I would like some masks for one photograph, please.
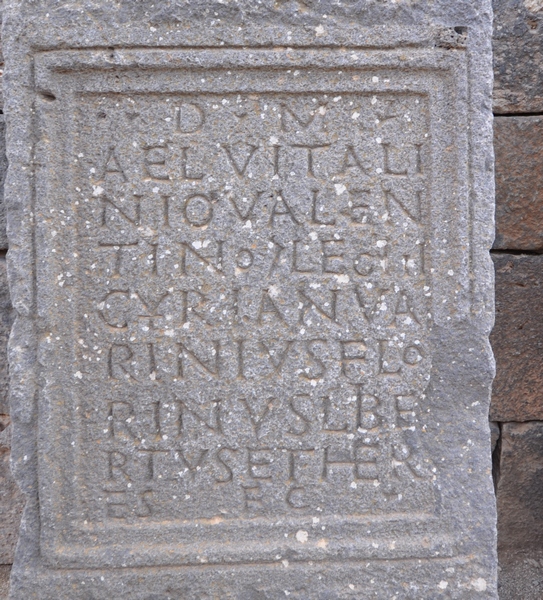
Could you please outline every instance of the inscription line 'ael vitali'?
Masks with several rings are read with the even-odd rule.
[[[150,7],[92,2],[76,18],[70,3],[11,2],[4,17],[9,170],[6,192],[9,216],[11,290],[18,316],[11,340],[12,407],[14,422],[14,471],[28,500],[12,578],[12,599],[282,599],[375,599],[496,598],[494,514],[487,415],[492,366],[487,336],[492,322],[491,282],[492,168],[490,94],[490,7],[482,0],[469,9],[457,3],[370,2],[345,8],[306,3],[232,2],[191,4],[160,2]]]

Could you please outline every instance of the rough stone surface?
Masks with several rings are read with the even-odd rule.
[[[490,418],[495,421],[518,421],[543,420],[543,372],[541,367],[543,358],[543,320],[540,309],[543,305],[543,256],[500,254],[493,254],[496,273],[496,322],[491,335],[491,341],[496,359],[497,367],[496,379],[494,380]]]
[[[9,564],[13,562],[15,547],[17,542],[19,529],[24,501],[23,496],[15,482],[9,467],[11,427],[9,417],[5,415],[0,415],[0,541],[0,565]]]
[[[532,549],[525,553],[521,552],[507,553],[510,556],[501,556],[498,577],[498,592],[500,600],[540,600],[543,595],[543,581],[541,574],[543,567],[543,553]]]
[[[0,257],[0,415],[5,414],[9,414],[9,403],[8,398],[9,380],[7,351],[8,339],[14,316],[9,293],[5,258]]]
[[[10,565],[0,565],[0,600],[8,600],[9,587]]]
[[[543,113],[543,76],[541,67],[543,63],[543,2],[539,0],[493,0],[494,14],[494,34],[493,39],[495,80],[494,85],[494,111],[499,114],[512,113]]]
[[[528,422],[526,423],[504,423],[502,427],[500,476],[498,484],[498,523],[499,529],[498,548],[502,563],[517,562],[516,553],[521,552],[527,553],[541,549],[543,542],[543,422]]]
[[[4,187],[4,181],[7,168],[7,164],[5,146],[5,122],[3,114],[0,117],[0,249],[7,249],[6,218],[4,200],[4,195],[3,191]],[[3,111],[3,103],[2,78],[4,65],[2,51],[0,45],[0,110]],[[2,9],[3,2],[0,2],[0,12]],[[1,25],[1,11],[0,13],[0,27]]]
[[[27,501],[12,577],[12,600],[282,599],[385,598],[428,600],[442,597],[496,599],[495,509],[492,483],[488,410],[493,364],[488,338],[493,318],[491,247],[493,212],[490,2],[406,1],[340,5],[308,2],[55,2],[12,1],[4,8],[5,103],[9,167],[6,185],[11,291],[17,318],[10,341],[13,464]]]
[[[543,178],[543,117],[496,117],[494,123],[494,145],[496,157],[496,237],[494,249],[532,251],[543,252],[543,190],[540,185]]]
[[[5,123],[4,116],[0,114],[0,251],[7,249],[8,245],[7,241],[6,224],[6,215],[4,199],[4,182],[7,169],[7,164],[5,142]],[[1,94],[1,77],[0,79],[0,96]]]

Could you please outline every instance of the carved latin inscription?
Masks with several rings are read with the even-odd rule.
[[[255,95],[85,95],[80,98],[77,116],[80,135],[76,147],[76,199],[79,233],[80,323],[77,376],[86,383],[81,396],[82,448],[87,475],[82,513],[89,522],[129,522],[293,515],[374,515],[425,510],[432,506],[432,464],[424,452],[418,416],[432,365],[427,339],[431,290],[424,276],[429,270],[425,233],[430,158],[427,97],[415,94],[261,94]]]

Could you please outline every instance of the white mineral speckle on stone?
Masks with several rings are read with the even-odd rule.
[[[298,530],[296,534],[296,539],[301,543],[306,543],[308,540],[308,532],[304,530]]]
[[[315,27],[315,30],[317,37],[320,37],[324,35],[325,34],[325,30],[323,26],[324,25],[319,25]]]
[[[335,184],[335,187],[336,193],[338,196],[344,193],[346,190],[347,189],[345,185],[343,184]]]
[[[439,589],[445,590],[448,586],[448,582],[443,580],[438,584]]]
[[[479,578],[475,580],[472,580],[471,584],[474,589],[479,592],[485,592],[487,588],[487,584],[486,580],[482,578]]]

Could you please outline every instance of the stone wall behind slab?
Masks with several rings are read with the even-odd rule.
[[[493,254],[496,271],[496,324],[491,338],[497,365],[490,419],[496,423],[500,435],[494,455],[495,478],[497,489],[501,600],[540,600],[543,596],[543,71],[543,0],[494,0],[495,19],[494,42],[495,77],[494,99],[496,172],[496,238]]]

